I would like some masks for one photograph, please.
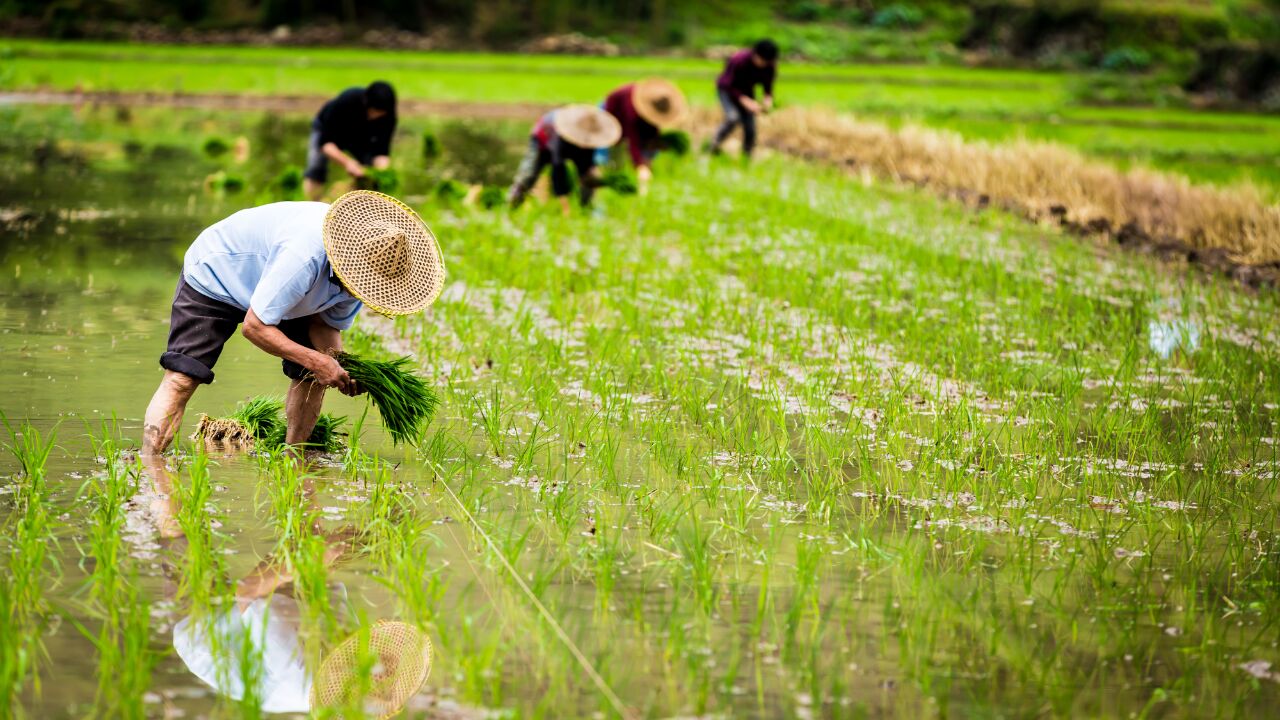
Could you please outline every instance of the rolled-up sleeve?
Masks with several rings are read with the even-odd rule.
[[[321,313],[321,317],[325,324],[340,331],[345,331],[353,325],[355,318],[363,304],[354,298],[349,298],[330,307]]]
[[[297,306],[316,282],[319,272],[318,264],[312,259],[300,257],[288,252],[281,252],[268,265],[251,297],[250,307],[264,325],[277,325],[291,309]]]

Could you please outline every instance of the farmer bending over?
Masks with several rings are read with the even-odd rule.
[[[652,176],[651,163],[657,152],[663,148],[661,132],[673,127],[683,120],[687,112],[687,103],[683,94],[674,84],[662,79],[650,78],[622,86],[609,94],[601,106],[620,123],[622,139],[626,141],[629,157],[636,171],[640,194],[645,194]],[[608,150],[597,151],[596,163],[601,166],[608,160]]]
[[[758,42],[750,49],[741,50],[730,57],[717,81],[717,93],[726,118],[717,132],[711,145],[711,151],[718,154],[720,146],[736,126],[741,125],[743,133],[742,150],[745,157],[750,157],[756,141],[755,115],[769,111],[773,105],[773,86],[779,47],[771,40],[765,39]],[[760,102],[755,99],[755,85],[762,85],[764,98]]]
[[[283,360],[283,371],[291,381],[286,400],[287,444],[306,442],[320,413],[325,389],[333,387],[350,396],[362,391],[329,353],[341,349],[341,331],[350,328],[363,303],[387,316],[417,313],[435,300],[443,286],[444,266],[434,236],[414,211],[389,196],[367,190],[346,193],[331,205],[317,202],[280,202],[240,211],[204,230],[188,250],[173,302],[167,350],[159,360],[166,373],[146,411],[142,455],[153,456],[165,452],[180,425],[186,405],[199,385],[214,382],[214,367],[225,343],[242,323],[242,335],[262,350]]]
[[[553,194],[557,197],[566,216],[570,213],[570,205],[567,197],[572,187],[567,165],[573,162],[579,178],[581,206],[589,205],[595,189],[600,183],[600,173],[595,164],[597,150],[610,147],[621,137],[621,129],[614,117],[600,108],[588,105],[569,105],[547,113],[534,126],[531,132],[529,147],[519,166],[515,180],[508,193],[508,201],[513,208],[518,207],[532,188],[544,168],[550,164]]]
[[[325,104],[313,120],[307,155],[307,166],[304,176],[304,189],[308,199],[317,200],[322,196],[328,176],[328,164],[331,160],[342,166],[353,178],[364,177],[366,165],[382,170],[389,166],[390,143],[397,123],[395,92],[391,85],[377,80],[365,88],[351,87]]]

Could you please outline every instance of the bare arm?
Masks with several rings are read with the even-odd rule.
[[[329,142],[322,145],[321,150],[327,157],[344,167],[352,176],[359,177],[364,175],[363,166],[358,162],[345,153],[333,142]]]
[[[386,155],[378,155],[373,160],[373,167],[380,170],[388,168],[390,164],[390,158]]]
[[[334,358],[324,353],[307,348],[291,340],[275,326],[263,324],[251,308],[247,313],[242,328],[242,334],[252,343],[269,354],[294,362],[311,371],[317,382],[326,387],[333,387],[348,395],[356,394],[355,384]],[[311,330],[313,343],[319,331],[327,340],[328,335],[313,324]],[[338,335],[338,330],[324,326],[329,331]],[[317,347],[331,347],[326,344],[318,344]],[[336,345],[340,348],[340,337]]]

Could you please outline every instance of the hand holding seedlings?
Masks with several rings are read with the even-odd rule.
[[[328,388],[335,388],[347,396],[354,396],[358,394],[358,389],[348,373],[342,367],[333,356],[316,353],[314,364],[308,367],[316,383]]]

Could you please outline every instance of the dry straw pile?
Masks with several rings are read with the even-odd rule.
[[[1155,243],[1177,243],[1194,249],[1224,249],[1235,262],[1257,265],[1280,262],[1280,207],[1270,204],[1259,190],[1249,186],[1219,188],[1195,185],[1180,177],[1142,169],[1124,171],[1053,144],[1020,141],[996,145],[966,141],[956,133],[912,127],[897,130],[823,110],[787,109],[768,118],[762,126],[762,141],[772,148],[793,155],[840,164],[852,168],[866,168],[879,175],[928,187],[944,195],[999,205],[1038,220],[1050,220],[1100,234],[1134,236]],[[700,125],[713,127],[717,117],[704,111],[699,117]]]

